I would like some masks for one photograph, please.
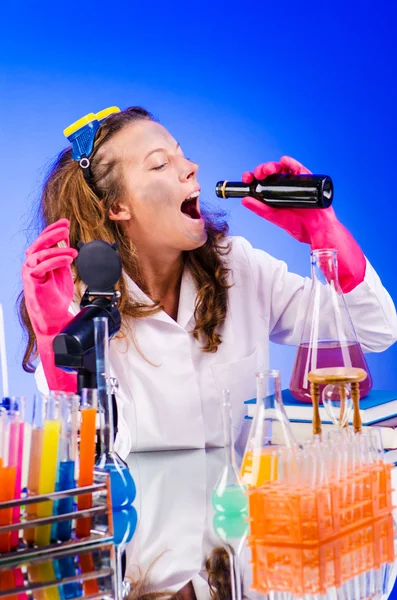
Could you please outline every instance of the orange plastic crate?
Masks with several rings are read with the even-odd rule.
[[[300,545],[280,546],[267,544],[251,535],[248,539],[252,555],[253,581],[253,589],[261,593],[269,593],[270,591],[289,592],[299,596],[306,594],[325,594],[330,587],[339,587],[346,581],[371,569],[379,569],[382,564],[394,561],[394,531],[392,515],[387,515],[327,542],[310,547]]]
[[[333,482],[315,489],[302,486],[289,487],[277,481],[269,482],[258,488],[248,489],[250,533],[253,538],[264,543],[294,545],[301,544],[309,546],[327,541],[389,514],[392,510],[391,464],[378,463],[353,473],[343,481]]]

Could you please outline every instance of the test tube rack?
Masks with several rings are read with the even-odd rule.
[[[357,598],[372,597],[377,593],[384,593],[385,572],[394,559],[394,529],[392,516],[388,515],[355,530],[313,547],[298,545],[270,545],[250,536],[253,573],[252,588],[262,594],[273,592],[288,593],[300,598],[306,595],[325,594],[331,587],[340,588],[351,583],[356,591],[352,596]]]
[[[106,472],[95,471],[93,485],[0,503],[0,537],[8,536],[16,529],[19,533],[19,547],[11,551],[0,553],[0,600],[23,600],[32,597],[36,600],[47,600],[72,599],[84,596],[85,600],[109,600],[116,597],[117,583],[116,555],[113,540],[113,530],[109,476]],[[76,498],[83,494],[92,496],[91,508],[79,510],[75,501],[71,513],[27,520],[24,515],[24,509],[27,505],[52,502],[71,497]],[[70,521],[74,524],[71,540],[54,543],[41,547],[23,544],[23,534],[25,530],[41,526],[52,526],[63,521]],[[78,519],[90,519],[91,526],[89,536],[78,538],[75,533],[75,524]],[[21,520],[17,523],[10,524],[10,515],[14,507],[21,507]],[[66,577],[63,568],[67,563],[69,572]]]
[[[250,534],[255,540],[259,540],[263,543],[311,546],[328,541],[337,536],[343,535],[356,528],[362,527],[376,519],[389,515],[392,511],[391,465],[379,461],[352,472],[342,480],[334,480],[314,488],[302,485],[289,486],[279,481],[266,482],[262,486],[248,489]]]

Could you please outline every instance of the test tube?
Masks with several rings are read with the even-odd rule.
[[[24,433],[25,429],[24,425],[25,411],[25,398],[21,397],[11,397],[10,402],[10,412],[19,413],[19,418],[13,420],[10,424],[10,455],[14,455],[16,469],[14,498],[18,500],[21,496],[22,472],[23,463],[24,441]],[[21,510],[19,506],[12,509],[12,522],[17,524],[20,520],[20,514]],[[19,540],[18,530],[11,533],[11,546],[14,548],[18,546]]]
[[[27,400],[23,397],[23,412],[22,419],[23,423],[21,425],[23,429],[22,435],[23,433],[23,450],[22,461],[21,484],[22,493],[23,492],[27,491],[28,483],[30,461],[31,443],[32,431],[33,413],[35,397],[33,399],[33,404],[29,403],[29,408],[32,407],[32,411],[27,409],[28,405]]]
[[[48,396],[44,399],[45,404],[42,439],[42,445],[40,461],[38,487],[38,494],[47,494],[55,491],[60,431],[60,418],[59,400],[56,393],[50,392]],[[36,568],[32,566],[28,568],[29,577],[33,582],[35,572],[38,571],[38,581],[43,582],[56,579],[54,565],[50,560],[40,564]],[[45,546],[50,543],[51,531],[51,525],[41,525],[35,529],[34,538],[34,542],[39,546]],[[59,600],[60,596],[57,587],[51,587],[34,593],[34,598],[49,600]],[[53,501],[45,501],[37,504],[37,517],[40,518],[51,516],[53,512]]]
[[[4,451],[5,447],[6,425],[7,414],[5,409],[1,406],[0,407],[0,468],[2,468],[5,463]]]
[[[38,494],[44,494],[54,492],[55,488],[60,430],[59,407],[59,402],[51,391],[46,399],[45,416],[43,427],[42,455],[40,463],[40,468]],[[35,543],[39,546],[45,546],[50,543],[51,525],[43,525],[35,529]],[[53,501],[39,502],[37,508],[37,514],[38,518],[48,517],[52,515]]]
[[[7,501],[15,499],[17,469],[18,465],[19,445],[20,419],[19,411],[9,410],[7,414],[6,433],[4,441],[6,447],[3,452],[5,459],[5,463],[1,470],[0,483],[0,501]],[[13,539],[11,534],[5,534],[0,536],[0,553],[10,551]],[[0,517],[0,525],[8,525],[13,522],[14,514],[13,509],[2,509]]]
[[[62,394],[60,398],[61,408],[61,427],[59,445],[59,465],[57,491],[61,491],[73,489],[76,485],[75,478],[75,468],[77,449],[77,439],[79,396],[74,394]],[[71,538],[72,528],[72,521],[60,521],[57,526],[57,540],[66,541]],[[60,499],[58,503],[58,514],[65,514],[73,512],[73,496],[68,498]]]
[[[35,395],[33,403],[33,410],[32,429],[29,466],[28,479],[28,495],[33,496],[38,494],[39,487],[40,469],[42,457],[43,433],[43,397],[40,395]],[[37,504],[26,504],[26,518],[28,521],[37,518]],[[24,539],[26,543],[34,543],[34,528],[24,529]]]
[[[370,441],[370,447],[373,458],[372,461],[377,464],[382,463],[384,459],[384,451],[381,433],[381,429],[378,427],[372,427],[368,429]]]
[[[96,424],[97,410],[98,402],[96,389],[83,388],[81,396],[81,414],[80,437],[79,469],[78,486],[81,487],[88,486],[93,484],[93,479],[95,460]],[[78,537],[86,537],[90,535],[91,527],[91,518],[78,518],[76,525],[76,533]],[[81,510],[92,507],[92,494],[85,494],[78,496],[78,509]]]
[[[29,580],[30,583],[35,584],[40,584],[42,585],[48,582],[52,582],[58,579],[55,574],[54,565],[50,560],[36,564],[28,564],[27,568]],[[58,586],[52,586],[44,589],[34,589],[32,595],[34,600],[62,600],[59,591]]]
[[[93,573],[96,569],[94,555],[92,552],[85,552],[79,554],[79,565],[82,574]],[[89,597],[99,595],[99,585],[98,580],[94,578],[88,579],[83,579],[83,587],[84,595]]]
[[[17,585],[15,579],[14,569],[9,569],[0,571],[0,592],[4,592],[10,590],[10,592],[15,589],[16,585]],[[5,597],[5,600],[19,600],[18,595],[9,595]]]
[[[14,401],[11,408],[5,416],[3,410],[0,418],[1,422],[0,429],[0,445],[2,448],[0,452],[2,465],[0,468],[0,502],[20,498],[20,480],[17,484],[17,473],[21,466],[20,443],[20,425],[21,421],[20,414],[16,409],[17,405]],[[12,548],[17,546],[19,541],[17,531],[15,536],[10,533],[0,535],[0,553],[10,551]],[[20,514],[19,506],[16,515],[12,509],[4,509],[0,510],[0,525],[8,525],[14,522],[19,522]],[[21,568],[18,567],[9,572],[9,582],[13,582],[12,588],[24,586],[24,577]],[[21,593],[17,596],[8,596],[9,600],[27,600],[26,593]]]
[[[7,444],[6,445],[7,427],[7,411],[0,405],[0,499],[3,500],[2,496],[2,492],[5,488],[4,482],[7,466],[8,452],[6,452]],[[5,534],[0,535],[0,553],[8,546],[8,541],[9,535]],[[0,525],[8,525],[8,515],[10,511],[0,510]]]

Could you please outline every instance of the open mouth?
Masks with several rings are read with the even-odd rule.
[[[180,209],[183,214],[192,219],[200,219],[201,216],[198,205],[199,190],[189,195],[183,202]]]

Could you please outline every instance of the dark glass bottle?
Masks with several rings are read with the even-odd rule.
[[[242,198],[248,196],[253,197],[272,207],[297,208],[326,208],[331,205],[333,197],[333,184],[330,177],[323,175],[308,174],[296,175],[277,174],[272,175],[261,181],[255,179],[252,183],[246,184],[241,182],[219,181],[216,185],[216,196],[223,198]]]

